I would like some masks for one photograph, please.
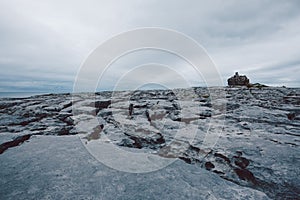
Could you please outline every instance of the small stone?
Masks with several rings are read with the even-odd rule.
[[[236,165],[241,168],[244,169],[250,164],[250,161],[247,159],[243,157],[234,156],[235,162],[234,160],[235,165]]]
[[[240,169],[236,168],[238,169],[234,169],[235,172],[241,180],[244,180],[249,181],[253,183],[257,182],[256,181],[255,177],[254,177],[253,173],[246,169]]]
[[[294,113],[288,113],[287,116],[289,120],[294,120],[296,116],[296,114]]]
[[[205,164],[205,168],[208,170],[210,170],[214,168],[215,168],[214,164],[210,162],[206,162]]]

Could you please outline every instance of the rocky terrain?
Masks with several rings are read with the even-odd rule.
[[[284,88],[256,88],[236,87],[234,88],[193,88],[189,89],[112,92],[69,94],[54,94],[35,96],[27,98],[0,99],[0,172],[1,182],[0,199],[116,199],[269,199],[300,199],[300,89]],[[150,155],[145,163],[153,163],[152,157],[173,162],[159,169],[147,169],[142,173],[138,173],[146,167],[127,168],[126,156],[120,165],[109,151],[98,155],[92,153],[96,144],[105,147],[110,144],[124,151]]]

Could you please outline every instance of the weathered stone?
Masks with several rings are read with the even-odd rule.
[[[224,179],[246,187],[251,187],[264,192],[274,199],[281,199],[289,195],[293,200],[299,196],[295,189],[299,185],[297,156],[299,152],[300,114],[299,106],[300,92],[299,88],[278,88],[270,87],[260,90],[258,84],[250,84],[245,88],[223,88],[226,94],[226,116],[218,114],[223,104],[223,99],[219,100],[205,88],[194,88],[195,95],[191,95],[183,89],[179,94],[183,96],[172,96],[171,92],[166,90],[150,91],[139,91],[129,100],[122,98],[110,100],[110,93],[98,93],[96,99],[94,95],[82,94],[76,96],[66,95],[45,95],[23,99],[6,99],[0,102],[0,136],[2,146],[17,145],[17,141],[12,140],[17,136],[26,134],[35,135],[61,135],[82,134],[87,143],[92,145],[97,141],[88,142],[92,140],[99,140],[109,142],[127,150],[132,147],[134,152],[145,152],[167,158],[178,158],[196,167],[208,169],[208,173],[217,175]],[[213,147],[203,145],[203,139],[208,138],[211,134],[220,133],[220,138]],[[132,118],[128,118],[130,102],[133,106]],[[17,152],[19,148],[14,148],[0,156],[2,158],[13,151]],[[221,125],[209,128],[210,121]],[[32,139],[30,143],[20,148],[27,148],[38,136]],[[119,96],[126,96],[127,92],[119,91]],[[194,125],[196,134],[194,138],[191,133]],[[72,108],[76,108],[78,112],[72,112]],[[61,136],[62,141],[65,136]]]
[[[245,76],[244,75],[240,76],[237,71],[234,76],[228,79],[228,85],[231,86],[246,86],[250,83],[249,79]]]
[[[234,160],[235,165],[236,165],[241,168],[244,169],[250,164],[249,160],[243,157],[237,156],[235,156],[233,157],[235,161]]]
[[[253,174],[253,173],[246,169],[234,169],[235,172],[241,180],[244,180],[249,181],[255,184],[256,182],[256,180]]]
[[[27,140],[30,139],[31,135],[27,134],[29,135],[20,136],[15,139],[12,141],[6,142],[0,145],[0,154],[1,154],[6,150],[9,148],[17,146],[21,143],[22,143]]]
[[[214,164],[210,162],[206,162],[205,164],[205,168],[208,170],[210,170],[214,168],[215,168]]]

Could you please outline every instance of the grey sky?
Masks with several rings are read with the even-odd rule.
[[[300,69],[300,1],[295,0],[279,1],[269,0],[235,1],[231,0],[195,1],[158,0],[146,1],[113,1],[78,1],[46,0],[42,1],[24,0],[1,0],[0,5],[0,65],[1,69],[0,82],[0,91],[47,91],[51,92],[70,91],[77,72],[82,63],[93,49],[112,36],[125,31],[140,27],[159,27],[177,30],[193,38],[204,47],[218,68],[226,85],[226,79],[236,71],[247,75],[252,82],[259,82],[272,85],[300,86]],[[109,89],[113,87],[112,79],[130,66],[144,61],[161,60],[163,64],[174,65],[174,58],[170,59],[167,55],[162,55],[146,52],[142,55],[138,53],[129,60],[112,67],[112,71],[102,88]],[[185,76],[197,85],[192,74],[187,71]]]

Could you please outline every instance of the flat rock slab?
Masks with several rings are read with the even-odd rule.
[[[193,165],[189,165],[179,160],[161,170],[149,173],[134,174],[122,172],[109,168],[102,164],[89,154],[82,144],[78,136],[32,136],[29,142],[23,144],[23,145],[8,149],[4,154],[0,155],[0,199],[80,199],[191,199],[269,199],[264,193],[248,188],[240,186],[222,179],[218,176]]]

